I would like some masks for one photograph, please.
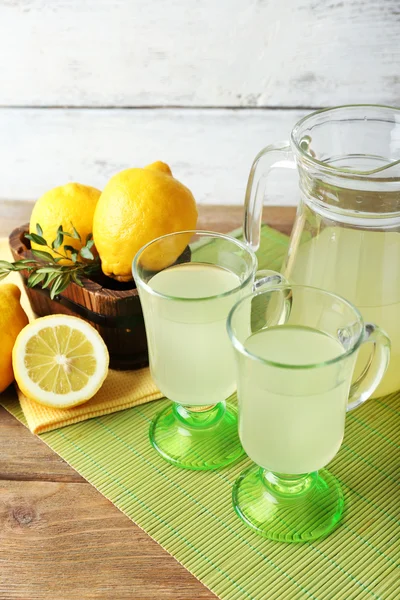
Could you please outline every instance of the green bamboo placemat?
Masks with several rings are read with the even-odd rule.
[[[290,545],[271,542],[259,537],[244,526],[234,513],[231,503],[231,487],[237,476],[249,463],[247,458],[236,465],[217,472],[192,472],[177,469],[164,462],[150,446],[148,438],[149,423],[154,415],[167,403],[163,400],[94,419],[40,435],[45,442],[122,511],[149,534],[201,581],[223,600],[290,600],[307,598],[315,600],[344,600],[361,599],[394,600],[399,598],[399,534],[400,500],[398,462],[400,439],[400,392],[384,399],[372,400],[348,416],[344,443],[329,469],[342,483],[347,507],[341,525],[327,538],[313,543]],[[265,226],[259,255],[259,268],[279,269],[287,247],[287,237]],[[24,418],[17,399],[1,398],[3,406],[23,423]]]

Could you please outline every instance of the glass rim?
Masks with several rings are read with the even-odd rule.
[[[339,295],[320,288],[303,285],[279,284],[275,286],[255,293],[249,294],[240,299],[232,308],[229,313],[227,321],[227,330],[232,346],[243,355],[251,359],[270,366],[285,369],[292,369],[297,371],[306,370],[332,365],[352,355],[360,346],[364,337],[365,323],[360,311],[351,302]],[[347,350],[343,353],[331,359],[317,363],[309,363],[302,365],[296,365],[269,360],[261,357],[247,350],[238,338],[233,331],[233,327],[232,322],[235,314],[242,304],[251,299],[277,291],[293,288],[311,290],[333,298],[345,304],[354,312],[357,319],[361,326],[361,331],[355,343]]]
[[[209,301],[227,297],[241,289],[251,282],[257,268],[257,259],[253,250],[246,244],[240,240],[229,235],[206,230],[184,230],[157,237],[144,245],[136,254],[133,260],[132,267],[133,276],[137,286],[139,285],[152,295],[158,297],[168,300],[184,302],[190,302]],[[201,237],[208,237],[216,239],[223,239],[233,243],[241,249],[246,251],[251,258],[251,270],[248,276],[237,286],[223,293],[216,295],[192,298],[188,298],[177,296],[173,296],[161,293],[156,291],[144,281],[140,275],[137,267],[139,258],[145,250],[152,245],[167,238],[185,234],[198,235]]]
[[[325,113],[332,113],[336,111],[342,111],[345,109],[382,109],[391,111],[400,115],[400,108],[394,106],[379,104],[347,104],[320,109],[306,115],[296,122],[291,132],[290,137],[292,144],[297,152],[305,161],[315,165],[332,174],[340,176],[349,177],[353,176],[358,177],[366,177],[377,174],[395,166],[400,165],[400,159],[394,160],[386,165],[369,170],[363,171],[333,166],[310,155],[299,145],[298,140],[296,136],[304,124],[318,116]]]

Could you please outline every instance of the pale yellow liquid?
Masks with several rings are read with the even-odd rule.
[[[156,274],[149,282],[149,287],[162,294],[189,300],[178,300],[159,298],[142,289],[140,295],[146,324],[151,372],[154,379],[160,390],[170,399],[184,405],[212,405],[224,400],[236,390],[233,352],[226,329],[226,322],[229,311],[240,296],[251,291],[247,288],[235,291],[241,284],[239,277],[235,273],[217,266],[200,263],[187,263],[169,268]],[[221,298],[210,298],[227,292],[232,292]]]
[[[289,259],[285,275],[294,283],[314,286],[332,291],[350,300],[361,312],[365,321],[377,324],[389,335],[392,344],[390,365],[384,379],[373,396],[379,396],[391,393],[400,389],[400,232],[367,231],[341,227],[325,228],[319,235],[299,245],[293,256],[293,265]],[[360,353],[356,374],[367,364],[371,346],[367,345]]]
[[[344,434],[345,413],[355,357],[351,356],[327,366],[305,369],[282,368],[241,357],[240,374],[238,384],[239,410],[239,433],[242,444],[249,457],[259,466],[279,473],[292,474],[308,473],[320,469],[329,463],[339,450]],[[246,349],[253,354],[264,359],[288,365],[304,365],[324,362],[343,354],[344,350],[339,341],[314,329],[299,326],[283,325],[263,330],[249,337],[245,343]]]

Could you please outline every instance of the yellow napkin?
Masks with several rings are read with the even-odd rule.
[[[66,409],[55,409],[46,407],[28,399],[18,388],[17,392],[19,400],[30,430],[37,434],[59,428],[97,416],[108,414],[142,404],[162,397],[150,375],[149,368],[133,371],[122,371],[110,370],[106,380],[100,390],[91,400],[77,407]]]
[[[90,400],[84,404],[71,409],[54,409],[46,407],[28,399],[21,391],[17,388],[18,397],[30,430],[36,434],[62,427],[94,417],[122,410],[164,397],[157,388],[150,375],[149,368],[133,371],[122,371],[110,370],[106,380],[98,393]],[[16,272],[7,277],[7,282],[11,281],[19,286],[22,291],[21,302],[30,320],[35,318],[31,308],[20,277]],[[0,238],[0,260],[12,260],[7,238]]]

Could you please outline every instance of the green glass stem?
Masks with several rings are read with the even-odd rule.
[[[232,498],[235,511],[245,524],[261,535],[275,541],[294,543],[311,541],[323,537],[331,532],[340,521],[344,504],[343,493],[337,480],[326,470],[304,474],[283,474],[271,472],[253,464],[240,475],[233,487]]]
[[[211,470],[223,467],[239,459],[244,453],[238,436],[237,413],[236,408],[223,401],[215,405],[191,406],[172,403],[154,418],[150,427],[150,440],[154,448],[165,460],[178,467],[195,470]]]
[[[207,428],[214,425],[219,422],[224,415],[226,410],[226,402],[221,402],[215,405],[197,406],[186,406],[175,403],[173,403],[173,410],[176,418],[188,427],[199,428]]]
[[[296,496],[306,493],[314,486],[318,476],[318,472],[297,475],[291,474],[279,474],[260,468],[260,476],[265,486],[269,490],[275,495],[287,497]]]

